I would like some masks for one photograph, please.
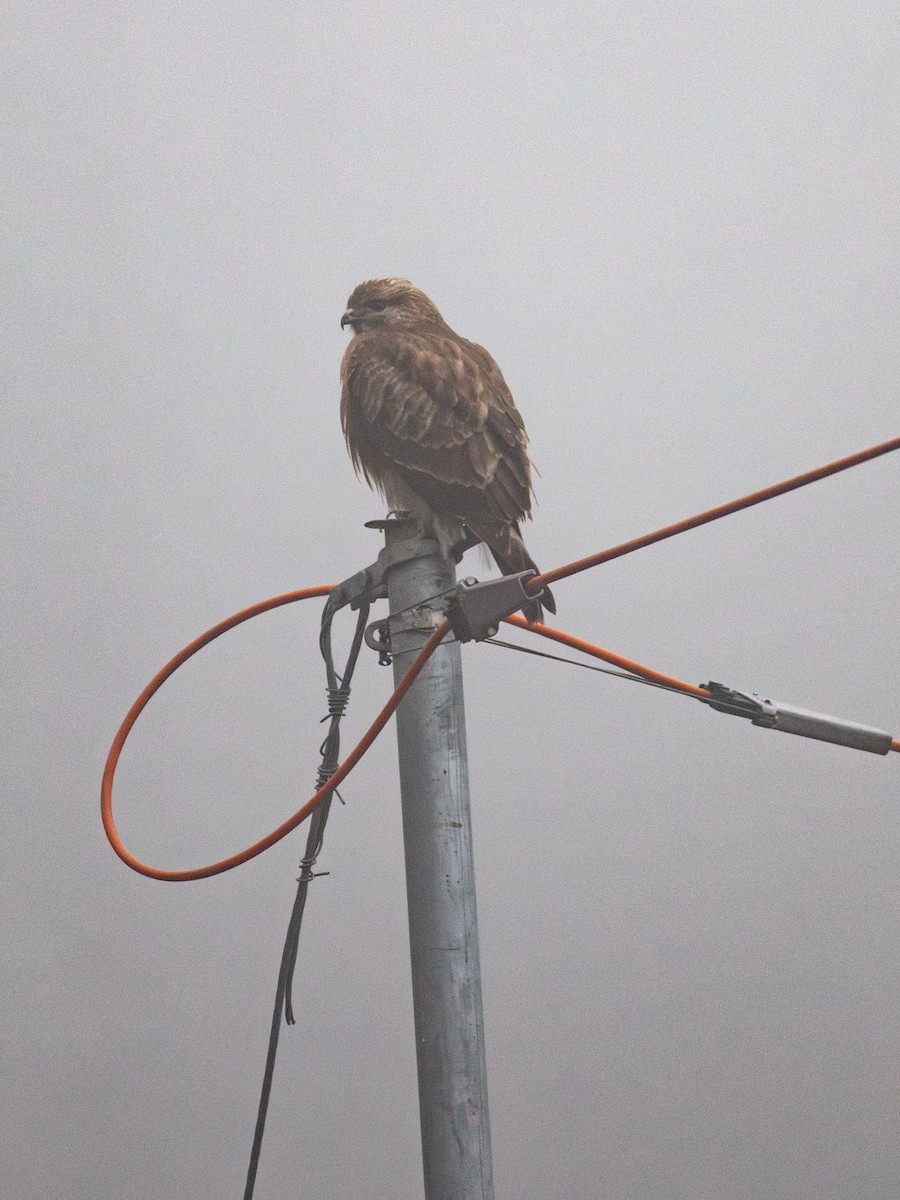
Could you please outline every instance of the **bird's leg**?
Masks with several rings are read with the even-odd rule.
[[[451,551],[454,561],[458,564],[467,550],[481,543],[482,539],[470,531],[466,526],[462,526],[460,538],[452,544]]]

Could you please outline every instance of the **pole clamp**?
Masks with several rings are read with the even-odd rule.
[[[891,750],[892,740],[891,734],[878,729],[804,709],[752,693],[741,692],[714,681],[701,685],[713,694],[702,702],[718,711],[746,718],[757,726],[840,745],[885,756]]]
[[[399,563],[430,556],[438,552],[438,546],[436,541],[419,537],[403,538],[382,549],[374,563],[345,580],[334,588],[328,597],[327,605],[333,613],[348,605],[354,611],[379,599],[387,598],[387,575],[390,569]],[[387,522],[369,522],[366,527],[381,527]]]

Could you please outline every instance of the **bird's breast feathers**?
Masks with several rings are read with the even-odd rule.
[[[354,464],[368,481],[385,493],[387,480],[398,474],[433,505],[463,516],[474,507],[507,519],[519,520],[530,511],[530,470],[523,424],[499,369],[485,349],[452,335],[406,330],[380,330],[357,334],[349,344],[342,366],[342,424]]]

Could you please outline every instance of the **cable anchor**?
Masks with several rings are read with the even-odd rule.
[[[738,691],[716,682],[711,681],[703,685],[713,696],[701,701],[717,711],[746,718],[757,726],[840,745],[880,755],[887,755],[892,747],[892,735],[878,729],[801,708],[755,694]]]

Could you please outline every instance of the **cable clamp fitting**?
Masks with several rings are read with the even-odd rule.
[[[483,582],[470,577],[458,583],[447,613],[458,641],[481,640],[496,635],[501,621],[522,607],[525,602],[539,598],[541,593],[533,595],[526,590],[525,584],[538,574],[534,569]]]
[[[892,740],[891,734],[878,729],[815,712],[750,693],[742,692],[713,681],[701,685],[713,694],[703,702],[717,711],[746,718],[754,725],[800,736],[828,742],[885,756],[891,750]]]

